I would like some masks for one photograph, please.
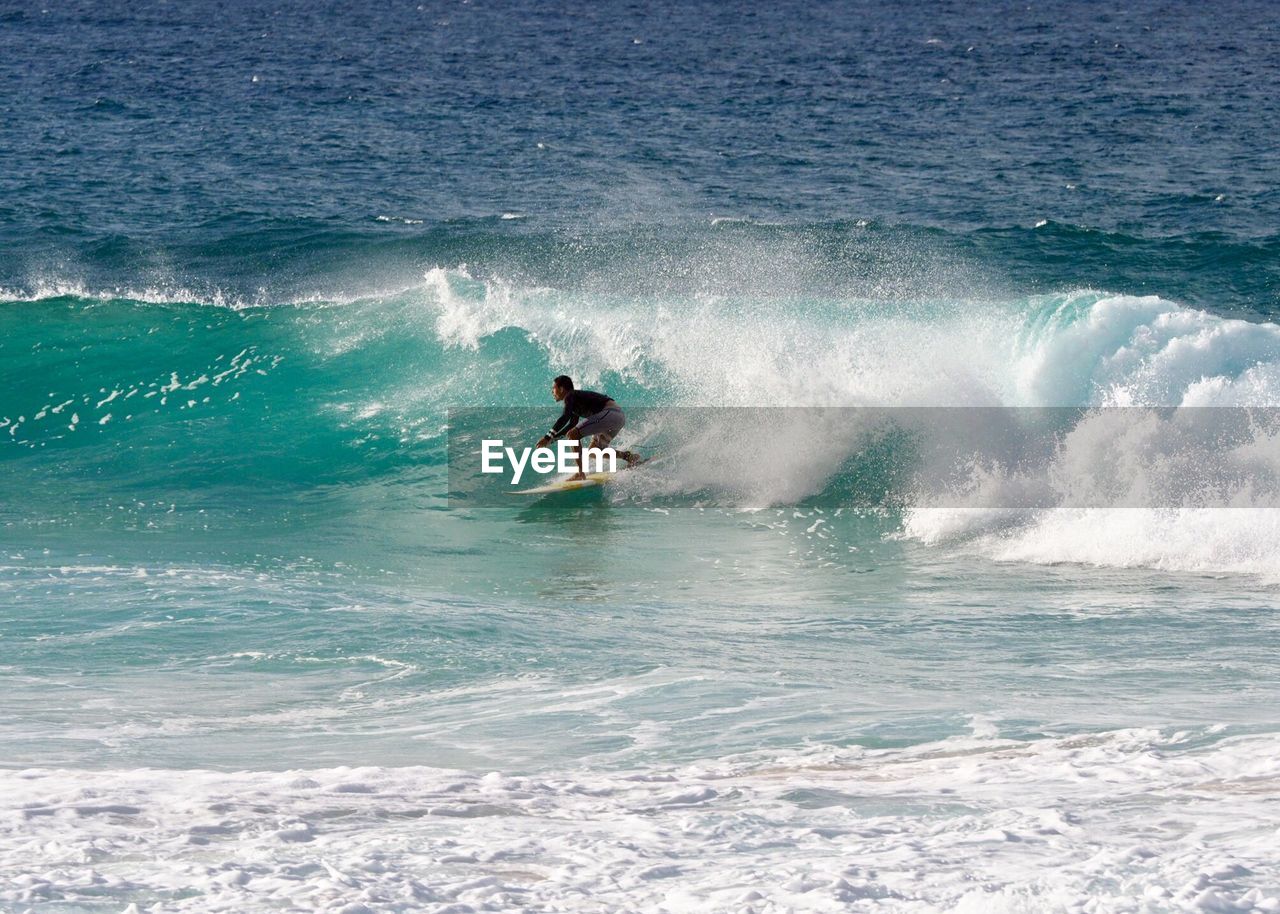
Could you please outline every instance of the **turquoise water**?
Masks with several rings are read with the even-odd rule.
[[[1280,400],[1274,128],[1276,59],[1267,8],[919,7],[784,6],[739,14],[697,4],[665,11],[458,3],[372,12],[350,6],[190,9],[72,5],[0,11],[4,128],[0,222],[0,911],[838,911],[1273,910],[1280,895],[1274,852],[1280,684],[1275,606],[1280,556],[1273,435],[1261,424],[1238,449],[1198,450],[1156,418],[1108,427],[1108,407],[1275,407]],[[459,409],[520,408],[510,433],[529,444],[558,413],[546,384],[562,371],[617,398],[633,417],[620,442],[660,457],[631,480],[555,499],[468,501],[448,460]],[[929,455],[785,407],[1082,407],[1046,466],[974,466],[963,507],[921,505],[907,482]],[[1224,467],[1226,506],[1140,507],[1187,484],[1186,467]],[[996,422],[973,431],[999,457],[1009,429]],[[710,407],[771,408],[724,427]],[[1026,491],[1056,506],[1017,509]]]

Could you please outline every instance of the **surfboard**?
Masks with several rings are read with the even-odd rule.
[[[519,495],[542,495],[560,492],[565,492],[600,486],[611,480],[617,474],[606,472],[588,473],[585,479],[576,480],[566,476],[543,485],[533,488],[512,491],[508,494]]]

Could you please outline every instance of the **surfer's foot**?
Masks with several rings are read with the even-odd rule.
[[[628,468],[635,466],[644,462],[644,458],[634,452],[624,451],[620,453]]]
[[[569,478],[573,481],[578,481],[586,479],[586,473],[579,471]]]

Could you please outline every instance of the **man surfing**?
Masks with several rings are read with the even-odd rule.
[[[606,395],[592,391],[575,389],[572,379],[564,374],[553,379],[551,390],[554,400],[564,403],[564,410],[549,432],[538,441],[534,449],[544,448],[552,441],[564,436],[577,441],[591,435],[591,447],[604,449],[625,425],[625,416],[617,403]],[[644,461],[641,456],[630,451],[616,450],[617,455],[630,467]],[[579,446],[579,471],[571,478],[575,480],[585,479],[585,447]],[[579,419],[584,420],[575,426]]]

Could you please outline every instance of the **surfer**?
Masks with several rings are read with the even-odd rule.
[[[555,401],[564,403],[564,410],[549,432],[538,441],[534,449],[544,448],[552,441],[564,436],[577,441],[591,435],[591,446],[600,449],[607,447],[625,424],[625,416],[618,404],[606,395],[592,391],[575,389],[572,379],[564,374],[553,379],[551,391]],[[616,450],[617,455],[630,467],[642,462],[640,455],[624,450]],[[579,447],[579,470],[572,478],[576,480],[585,479],[585,447]],[[575,426],[580,418],[584,421]]]

